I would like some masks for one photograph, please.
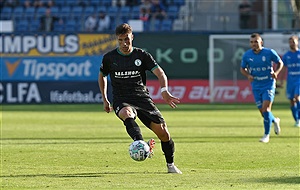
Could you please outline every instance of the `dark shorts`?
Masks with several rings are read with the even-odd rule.
[[[130,106],[131,107],[132,107],[135,112],[137,116],[143,124],[149,128],[152,121],[153,122],[159,124],[165,122],[160,111],[158,109],[152,99],[148,98],[142,98],[144,99],[134,100],[125,100],[127,101],[122,100],[118,100],[114,101],[113,105],[113,109],[114,109],[116,115],[118,116],[119,111],[124,107]]]

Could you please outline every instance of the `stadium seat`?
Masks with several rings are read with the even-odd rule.
[[[101,0],[100,3],[100,5],[104,6],[109,7],[112,5],[112,0]]]
[[[55,22],[54,25],[54,31],[57,32],[63,32],[65,29],[64,25],[59,23],[60,22]]]
[[[35,16],[35,8],[33,7],[29,7],[25,9],[24,12],[24,18],[32,20]]]
[[[40,27],[40,21],[36,19],[31,21],[30,22],[30,31],[38,31]]]
[[[116,19],[118,16],[118,10],[119,12],[118,7],[108,7],[107,14],[108,15],[109,15],[111,19],[116,20]]]
[[[90,0],[90,5],[96,7],[100,6],[101,4],[102,6],[101,1],[97,0],[96,0]]]
[[[36,9],[36,14],[35,15],[36,17],[40,17],[44,15],[45,15],[46,9],[48,8],[44,7],[40,7]]]
[[[29,22],[26,20],[21,20],[17,22],[16,23],[15,27],[16,31],[21,32],[29,31]]]
[[[71,15],[72,11],[71,13],[71,7],[67,6],[63,6],[65,7],[62,7],[59,14],[57,15],[60,17],[65,20],[67,19],[65,18],[69,18],[73,15]]]
[[[96,9],[96,11],[97,13],[104,12],[106,13],[107,12],[107,8],[104,6],[98,6]]]
[[[13,9],[10,7],[3,7],[1,10],[1,19],[6,20],[8,20],[12,18]]]
[[[56,15],[57,16],[60,11],[59,12],[59,7],[55,6],[54,6],[50,8],[51,12],[52,15]]]
[[[68,20],[65,26],[65,31],[71,32],[75,32],[79,30],[80,28],[80,26],[76,20]]]
[[[93,14],[94,12],[95,14],[95,8],[93,6],[89,6],[85,8],[83,12],[84,12],[84,16],[88,16]]]
[[[164,20],[161,22],[161,31],[172,31],[172,20],[168,19]]]
[[[174,5],[168,7],[167,12],[168,18],[173,20],[178,18],[179,11],[178,6]]]
[[[161,21],[159,20],[154,20],[153,23],[150,24],[154,26],[151,27],[151,31],[160,31],[161,29]]]
[[[131,8],[128,6],[122,6],[124,7],[120,7],[119,11],[119,15],[120,19],[124,20],[125,21],[129,20],[131,15]]]
[[[78,19],[82,16],[83,12],[83,7],[81,6],[74,6],[72,9],[72,17],[76,19]]]
[[[139,19],[140,13],[140,7],[138,6],[134,6],[133,8],[132,6],[131,15],[131,19]]]
[[[77,1],[75,0],[65,0],[65,6],[70,6],[71,7],[76,6]]]

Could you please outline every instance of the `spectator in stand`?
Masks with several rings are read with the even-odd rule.
[[[112,0],[112,6],[118,7],[122,7],[126,5],[126,0]]]
[[[161,4],[160,0],[152,0],[151,15],[152,18],[158,20],[164,20],[167,16],[166,9],[162,3]]]
[[[51,7],[55,6],[55,2],[52,0],[48,0],[45,4],[47,8],[51,8]]]
[[[137,0],[126,0],[126,6],[133,7],[133,6],[137,6],[141,3],[138,3],[141,1]]]
[[[34,0],[33,2],[33,6],[36,8],[45,6],[44,5],[44,4],[43,0]]]
[[[5,0],[0,0],[0,9],[2,9],[5,5]]]
[[[139,18],[141,20],[144,22],[148,22],[150,18],[150,11],[146,10],[146,8],[141,8]]]
[[[249,2],[247,1],[249,0],[243,0],[241,4],[239,6],[240,22],[240,29],[248,29],[250,28],[249,23],[250,18],[251,14],[251,6]]]
[[[151,9],[152,5],[151,0],[142,0],[141,3],[140,7],[140,11],[143,9],[145,9],[147,13],[151,14],[149,13],[151,13]]]
[[[32,4],[30,0],[25,0],[23,4],[24,9],[25,8],[28,8],[32,6]]]
[[[97,23],[97,19],[96,14],[93,14],[91,15],[86,19],[85,24],[85,31],[90,32],[94,31],[96,28]]]
[[[7,0],[5,1],[4,2],[4,6],[8,7],[12,7],[13,8],[19,5],[19,1],[17,0]]]
[[[85,7],[87,5],[86,0],[77,0],[77,5],[80,6]]]
[[[45,15],[43,15],[40,19],[40,30],[42,31],[49,32],[53,31],[54,27],[54,23],[57,22],[59,22],[61,25],[63,22],[63,20],[61,18],[51,15],[51,11],[48,7],[48,9],[46,9]]]
[[[97,31],[101,32],[108,31],[110,29],[111,21],[109,16],[104,12],[100,12],[99,17]]]

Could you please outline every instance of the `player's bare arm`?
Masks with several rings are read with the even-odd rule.
[[[275,71],[272,73],[270,74],[272,74],[272,78],[277,79],[278,76],[283,67],[284,64],[283,63],[281,59],[277,64],[277,66],[276,71]]]
[[[253,76],[249,74],[248,69],[246,68],[240,68],[240,72],[246,77],[247,77],[247,78],[251,83],[254,79]]]
[[[100,71],[98,78],[99,89],[100,89],[102,96],[103,104],[103,108],[105,112],[110,113],[108,112],[112,111],[112,108],[109,101],[108,102],[107,93],[107,77],[103,76],[103,75]]]
[[[169,104],[171,108],[176,108],[177,106],[176,104],[180,103],[180,102],[179,98],[172,96],[168,90],[168,82],[167,77],[164,72],[160,67],[158,67],[152,71],[157,77],[159,81],[161,89],[161,94],[165,102]]]

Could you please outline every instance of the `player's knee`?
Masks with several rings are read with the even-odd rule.
[[[135,118],[136,116],[132,108],[130,107],[125,107],[121,109],[118,114],[121,119],[125,120],[127,118]]]

